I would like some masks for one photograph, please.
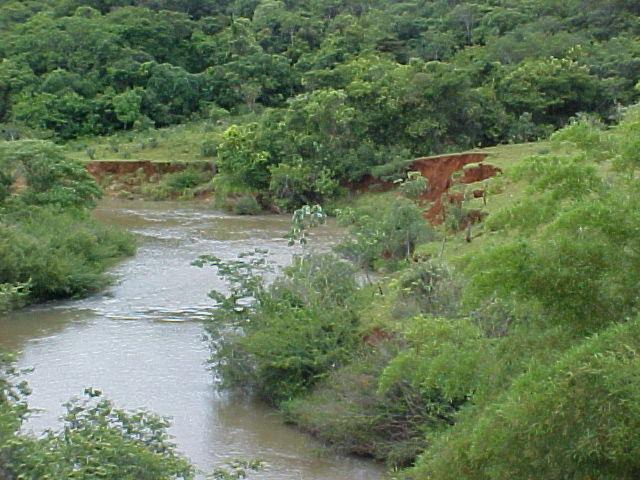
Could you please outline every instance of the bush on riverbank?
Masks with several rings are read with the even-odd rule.
[[[274,282],[267,286],[255,272],[246,272],[246,262],[229,264],[216,259],[212,263],[218,267],[218,274],[232,279],[233,285],[231,293],[227,295],[218,293],[214,295],[219,303],[215,317],[209,327],[215,338],[214,360],[226,386],[251,391],[270,403],[277,405],[303,394],[332,371],[348,361],[358,348],[357,286],[354,268],[332,255],[298,257]]]
[[[287,419],[315,437],[331,445],[340,453],[366,456],[396,466],[409,466],[428,445],[425,433],[427,429],[442,428],[452,423],[457,406],[445,400],[434,392],[428,397],[406,382],[398,382],[384,392],[379,389],[380,376],[390,361],[401,348],[400,342],[389,339],[366,347],[365,352],[343,368],[335,370],[310,394],[284,404],[284,411]]]
[[[0,145],[0,177],[3,181],[4,193],[0,200],[0,283],[3,287],[0,293],[0,310],[19,306],[24,303],[83,295],[104,287],[110,279],[104,274],[105,269],[117,259],[133,253],[135,246],[131,235],[113,228],[101,225],[90,217],[90,210],[100,195],[100,190],[82,166],[64,157],[59,148],[49,142],[31,141],[15,141]]]
[[[368,198],[354,209],[348,208],[340,211],[338,217],[341,223],[350,228],[350,235],[346,238],[336,247],[336,251],[360,267],[366,269],[374,268],[382,262],[398,262],[411,259],[417,245],[431,241],[437,237],[434,229],[423,219],[423,210],[408,198],[391,196],[385,196],[376,199]]]
[[[143,480],[188,480],[193,478],[193,469],[187,460],[178,454],[167,433],[168,421],[147,412],[133,413],[118,409],[96,390],[87,389],[83,400],[73,400],[67,404],[62,428],[46,432],[38,437],[18,432],[29,410],[26,402],[28,390],[26,383],[18,383],[11,357],[0,352],[0,478],[65,479],[75,478],[85,480],[101,478],[114,480],[128,478]]]
[[[15,284],[29,284],[30,301],[39,301],[83,295],[98,290],[106,285],[110,279],[102,273],[115,259],[134,253],[134,245],[129,234],[102,225],[90,218],[86,212],[75,210],[60,211],[56,209],[37,207],[30,207],[6,216],[0,223],[0,283]]]
[[[141,188],[141,192],[144,197],[153,200],[163,200],[179,198],[182,199],[190,199],[200,195],[206,194],[212,192],[212,186],[211,181],[213,177],[211,171],[195,166],[180,171],[163,175],[157,183],[144,183]]]

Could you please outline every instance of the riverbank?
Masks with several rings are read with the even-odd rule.
[[[109,277],[105,273],[106,269],[119,259],[135,252],[135,241],[125,232],[103,226],[91,218],[91,212],[101,195],[101,191],[85,168],[62,154],[60,148],[49,142],[25,140],[0,143],[0,312],[36,302],[87,295],[101,289],[109,283]]]
[[[338,216],[350,226],[351,235],[337,249],[359,267],[377,271],[374,281],[359,285],[356,272],[334,257],[304,257],[272,283],[263,282],[246,266],[210,260],[233,285],[232,295],[220,295],[210,331],[229,325],[213,356],[227,387],[252,392],[285,412],[290,421],[341,451],[370,456],[402,469],[399,478],[492,479],[496,470],[505,478],[531,478],[540,466],[546,478],[617,476],[632,479],[638,462],[618,449],[629,442],[636,449],[637,354],[624,355],[620,338],[628,338],[634,352],[640,343],[637,315],[638,252],[638,187],[635,179],[639,109],[630,109],[622,123],[609,129],[584,117],[552,136],[549,144],[530,146],[529,156],[519,157],[520,145],[491,166],[504,174],[486,179],[489,195],[465,195],[476,185],[464,183],[465,171],[451,175],[447,195],[462,191],[461,211],[444,209],[443,221],[427,226],[419,196],[426,183],[414,177],[401,184],[399,191],[362,195]],[[476,206],[483,212],[482,222],[464,225],[461,213]],[[585,442],[600,453],[582,457]],[[597,413],[604,410],[613,414],[605,418]],[[615,455],[603,463],[600,455]],[[593,438],[595,428],[603,437]]]

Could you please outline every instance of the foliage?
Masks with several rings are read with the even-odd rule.
[[[584,340],[568,351],[556,362],[535,366],[516,380],[511,388],[496,401],[472,416],[468,416],[448,434],[441,437],[410,474],[408,478],[471,479],[518,479],[541,477],[551,479],[576,478],[631,479],[638,475],[637,407],[638,403],[638,353],[640,324],[634,320],[626,324],[611,326],[600,334]]]
[[[595,125],[586,120],[569,127],[554,137],[560,143],[573,142],[573,153],[564,155],[552,153],[531,158],[514,171],[515,179],[528,179],[531,196],[498,214],[489,225],[493,228],[518,228],[526,234],[471,258],[467,271],[472,272],[466,297],[471,304],[476,304],[483,298],[494,295],[509,301],[532,302],[544,309],[546,321],[568,323],[587,330],[602,328],[613,319],[629,317],[637,310],[637,297],[634,290],[637,255],[638,223],[637,185],[622,178],[608,186],[599,170],[589,159],[602,160],[608,156],[611,161],[618,160],[619,143],[627,142],[625,132],[638,121],[631,116],[607,136]]]
[[[67,162],[51,143],[12,141],[31,134],[60,141],[155,125],[162,127],[205,118],[220,131],[199,132],[196,151],[182,144],[177,153],[191,159],[202,153],[216,158],[216,195],[245,199],[242,209],[255,207],[249,197],[288,211],[327,200],[371,175],[393,181],[404,177],[410,158],[507,142],[536,140],[568,124],[551,138],[551,152],[541,152],[507,172],[507,187],[521,188],[523,195],[489,217],[479,234],[490,240],[462,260],[457,271],[445,265],[411,263],[416,245],[436,238],[410,199],[390,197],[341,213],[353,233],[340,247],[341,253],[367,269],[390,260],[403,269],[373,298],[380,311],[372,311],[369,287],[358,288],[351,267],[333,257],[301,257],[270,284],[256,272],[266,264],[246,258],[230,263],[207,258],[231,284],[229,294],[213,293],[220,306],[210,327],[224,384],[248,388],[276,405],[290,400],[293,419],[350,450],[409,464],[419,449],[428,448],[412,474],[415,478],[637,478],[636,423],[637,390],[636,339],[639,202],[637,177],[640,125],[637,108],[623,108],[638,98],[638,1],[404,1],[131,1],[33,0],[4,2],[0,12],[0,122],[8,143],[0,145],[0,303],[20,301],[19,289],[29,284],[30,299],[75,294],[93,289],[103,279],[98,274],[129,242],[108,235],[89,221],[87,211],[99,194],[80,166]],[[163,138],[153,146],[136,141],[117,135],[108,153],[79,148],[83,156],[166,154]],[[363,335],[363,309],[389,326],[395,350],[384,356],[384,345],[367,345]],[[400,187],[408,198],[420,198],[427,186],[416,177]],[[192,192],[194,178],[185,173],[161,188]],[[291,238],[303,238],[312,212],[303,208]],[[379,364],[370,370],[361,351],[369,347]],[[188,128],[165,129],[181,141]]]
[[[561,125],[577,112],[598,110],[597,103],[602,96],[602,85],[595,76],[590,75],[588,68],[570,59],[557,59],[552,57],[548,59],[531,61],[525,61],[502,79],[498,88],[499,96],[507,108],[519,116],[525,113],[531,114],[533,122],[537,124],[551,124],[557,126]]]
[[[0,284],[0,314],[23,306],[27,301],[29,293],[30,282],[24,283],[12,284],[6,283]]]
[[[5,465],[7,458],[7,448],[10,439],[19,429],[28,412],[26,398],[29,392],[28,386],[24,382],[18,381],[18,377],[21,372],[14,365],[14,356],[4,351],[0,351],[0,473],[4,473]]]
[[[58,431],[48,430],[39,438],[16,433],[26,413],[26,404],[24,400],[25,385],[16,385],[12,383],[14,371],[5,365],[2,377],[2,394],[0,398],[0,428],[3,446],[0,452],[0,472],[7,478],[67,478],[90,479],[104,478],[177,479],[193,479],[193,470],[189,463],[176,453],[166,431],[168,421],[146,412],[131,413],[115,408],[111,402],[101,397],[101,392],[87,388],[84,400],[75,399],[66,404],[67,411],[64,417],[64,427]],[[6,437],[7,433],[13,434],[11,438]]]
[[[270,168],[270,175],[269,192],[276,207],[285,211],[291,211],[298,207],[325,199],[335,195],[338,189],[338,184],[329,170],[325,168],[318,172],[313,172],[311,168],[305,166],[301,163],[294,165],[282,163]]]
[[[422,216],[422,210],[411,201],[402,197],[385,198],[377,203],[370,202],[355,209],[346,209],[340,212],[339,218],[342,223],[350,226],[351,235],[338,245],[337,251],[360,266],[368,268],[374,266],[374,262],[382,260],[403,260],[410,259],[417,245],[435,239],[435,233],[426,222]]]
[[[130,235],[99,224],[85,213],[77,210],[69,210],[62,212],[46,207],[29,207],[13,213],[0,221],[0,282],[15,285],[22,283],[29,283],[29,301],[40,301],[81,295],[93,292],[102,287],[110,280],[102,274],[104,269],[119,257],[132,254],[134,249],[133,241]]]
[[[262,209],[260,205],[254,196],[250,195],[243,195],[234,201],[232,208],[233,213],[240,215],[256,215],[260,213]]]
[[[580,112],[591,112],[607,122],[616,118],[618,106],[636,101],[638,68],[637,8],[633,2],[606,1],[585,8],[582,0],[572,0],[561,6],[543,0],[521,3],[482,0],[478,2],[420,1],[323,2],[319,1],[230,0],[222,2],[151,0],[32,0],[26,4],[13,1],[3,3],[0,21],[5,40],[0,50],[0,122],[58,140],[182,124],[198,118],[220,123],[228,129],[220,153],[204,148],[206,155],[217,154],[222,174],[238,188],[270,198],[279,208],[291,211],[304,204],[320,202],[338,193],[337,185],[357,181],[375,169],[423,155],[544,137]],[[253,116],[250,122],[228,126],[229,114]]]
[[[81,164],[69,160],[62,154],[61,149],[50,142],[28,140],[0,143],[0,167],[2,182],[7,190],[19,177],[23,178],[25,188],[18,193],[17,198],[8,198],[6,189],[3,197],[0,189],[0,200],[9,201],[18,201],[22,203],[33,205],[55,205],[61,208],[76,207],[86,208],[94,206],[96,201],[101,195],[100,190]]]
[[[112,101],[117,118],[126,126],[131,125],[140,117],[140,109],[142,98],[138,88],[138,90],[128,90],[118,95],[114,96]]]
[[[90,217],[89,210],[100,196],[100,189],[82,165],[65,157],[60,148],[49,142],[26,140],[0,144],[0,284],[0,310],[22,306],[26,303],[81,295],[95,291],[110,280],[102,273],[116,258],[133,253],[134,243],[131,236],[101,225]]]
[[[478,381],[477,378],[484,362],[490,360],[488,344],[484,339],[482,331],[470,321],[463,319],[455,320],[432,317],[414,317],[406,328],[405,335],[409,347],[394,358],[380,376],[380,389],[385,392],[397,383],[407,383],[415,388],[425,398],[441,398],[445,406],[449,403],[449,408],[453,408],[464,403],[471,396]]]
[[[460,282],[454,275],[452,269],[442,262],[434,260],[421,260],[406,266],[389,284],[389,288],[397,290],[395,303],[391,311],[395,317],[404,318],[422,314],[448,316],[455,315],[458,311],[460,306],[461,288]]]
[[[211,480],[234,480],[247,478],[249,471],[260,471],[263,467],[263,462],[257,459],[246,461],[248,460],[235,459],[223,467],[217,467],[207,478]]]
[[[510,200],[493,213],[482,234],[496,236],[459,260],[458,269],[432,258],[408,263],[388,281],[353,289],[343,301],[357,310],[345,335],[355,334],[350,353],[304,388],[291,388],[291,372],[283,372],[281,363],[269,363],[270,370],[259,369],[268,360],[288,358],[282,353],[315,351],[310,334],[299,336],[300,324],[308,325],[309,302],[291,321],[283,306],[270,311],[255,303],[266,292],[281,292],[278,279],[272,287],[252,289],[249,313],[236,302],[231,330],[222,331],[221,373],[228,383],[264,393],[263,377],[287,393],[277,402],[286,412],[287,418],[343,451],[384,459],[393,465],[417,464],[400,473],[401,478],[429,478],[526,479],[541,476],[545,478],[633,478],[638,475],[635,426],[638,385],[638,256],[639,194],[635,175],[634,136],[638,122],[637,109],[629,109],[619,125],[609,129],[591,117],[581,115],[552,137],[551,147],[507,170],[506,186],[523,185],[519,201]],[[411,229],[396,208],[416,208],[408,199],[384,195],[364,198],[359,208],[341,214],[356,227],[344,244],[371,261],[384,257],[384,224],[396,225],[388,239],[403,239]],[[305,284],[296,274],[285,290],[287,300],[296,299]],[[424,252],[441,251],[436,243]]]
[[[418,172],[408,172],[405,180],[400,183],[399,190],[404,196],[413,200],[419,199],[421,195],[425,194],[429,190],[428,180]]]
[[[398,349],[391,341],[381,342],[379,348],[369,348],[367,352],[347,366],[331,373],[329,377],[318,385],[313,394],[293,400],[285,405],[285,413],[289,419],[305,430],[309,431],[341,452],[372,457],[395,467],[410,465],[419,453],[427,447],[425,430],[448,424],[452,410],[436,399],[423,399],[415,389],[403,382],[384,392],[378,391],[377,380],[389,359]]]
[[[209,173],[197,168],[186,168],[186,169],[167,175],[163,178],[163,182],[173,191],[183,194],[189,190],[210,180],[211,176]]]
[[[251,189],[262,189],[267,187],[268,183],[267,167],[269,163],[270,155],[265,151],[256,151],[256,123],[243,126],[232,126],[224,133],[222,141],[218,147],[217,153],[218,157],[217,164],[219,175],[234,184]]]
[[[200,193],[205,193],[211,191],[211,186],[212,176],[210,171],[205,169],[201,166],[194,165],[171,173],[167,173],[161,176],[157,182],[151,182],[143,183],[141,190],[144,197],[154,200],[164,200],[172,198],[181,198],[185,199],[192,198]]]
[[[285,269],[270,285],[266,285],[256,270],[264,267],[265,260],[251,256],[227,264],[214,257],[203,257],[198,264],[208,264],[218,267],[218,275],[230,280],[230,293],[212,292],[219,305],[209,327],[215,337],[214,360],[225,386],[249,390],[270,403],[277,404],[295,397],[306,391],[349,358],[357,344],[356,326],[358,321],[352,302],[357,288],[353,268],[329,254],[314,256],[296,257],[293,264]]]
[[[309,230],[325,223],[326,219],[326,215],[320,205],[308,206],[310,205],[305,205],[301,208],[296,210],[292,217],[292,226],[286,237],[289,241],[289,246],[293,246],[296,242],[305,245],[307,241]]]

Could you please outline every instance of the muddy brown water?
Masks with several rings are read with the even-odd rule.
[[[337,480],[341,479],[372,480],[385,478],[382,467],[369,461],[330,454],[311,438],[284,424],[278,414],[260,403],[234,398],[218,391],[206,363],[209,353],[202,321],[212,308],[207,292],[225,286],[212,269],[194,267],[189,264],[200,254],[214,254],[223,258],[235,258],[238,253],[259,247],[268,249],[273,260],[282,266],[291,260],[292,250],[282,238],[289,226],[289,217],[278,216],[238,217],[215,211],[203,205],[108,200],[101,204],[94,214],[103,222],[127,228],[140,236],[140,246],[136,255],[113,268],[117,283],[100,294],[89,298],[40,305],[0,318],[0,346],[19,352],[19,365],[35,369],[25,377],[33,389],[29,405],[42,410],[31,418],[24,428],[37,434],[47,427],[55,428],[63,411],[62,404],[89,386],[100,389],[119,406],[131,409],[144,408],[172,418],[171,432],[178,447],[202,472],[233,458],[261,458],[266,468],[249,478],[269,480]],[[327,225],[316,232],[313,245],[329,245],[340,232]]]

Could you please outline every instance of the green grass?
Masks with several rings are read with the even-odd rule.
[[[550,148],[549,142],[545,141],[535,142],[519,144],[500,145],[481,149],[476,151],[478,151],[490,154],[485,162],[496,166],[506,171],[523,159],[536,154],[546,153]]]
[[[177,125],[165,128],[142,131],[131,131],[119,132],[111,136],[97,137],[88,137],[68,142],[65,146],[68,156],[83,162],[95,161],[140,161],[144,160],[155,162],[190,162],[207,160],[215,157],[215,151],[211,151],[210,147],[218,144],[223,133],[231,124],[246,123],[256,118],[254,113],[240,116],[230,117],[215,121],[201,121]]]

